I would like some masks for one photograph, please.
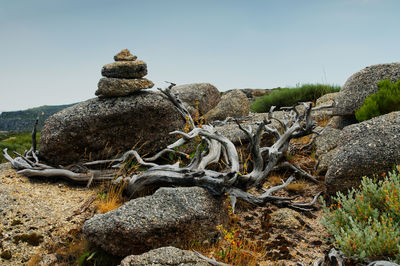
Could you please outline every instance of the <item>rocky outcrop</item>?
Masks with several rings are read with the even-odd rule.
[[[182,188],[160,188],[153,195],[135,199],[128,202],[119,208],[102,215],[96,215],[84,223],[83,230],[86,239],[91,243],[114,255],[123,256],[134,254],[139,254],[159,247],[168,246],[183,247],[192,240],[198,241],[211,240],[215,238],[218,233],[216,230],[216,225],[224,223],[226,216],[222,204],[223,200],[214,198],[203,188],[196,187]]]
[[[86,160],[105,159],[124,151],[129,150],[133,147],[142,147],[137,151],[142,154],[154,152],[163,148],[171,143],[176,138],[168,133],[179,129],[183,129],[185,122],[170,101],[160,93],[154,92],[141,91],[132,96],[113,98],[94,98],[63,110],[47,119],[41,132],[40,145],[40,157],[49,163],[55,165],[64,165]]]
[[[98,89],[95,94],[100,97],[116,97],[127,96],[141,90],[153,87],[155,85],[150,80],[143,78],[147,73],[147,65],[144,61],[136,60],[138,56],[131,55],[129,50],[125,49],[113,57],[116,62],[108,64],[103,67],[101,72],[104,78],[101,78],[98,84]]]
[[[184,104],[193,117],[195,117],[197,109],[200,117],[204,115],[218,104],[221,98],[220,93],[216,87],[208,83],[194,83],[192,84],[188,84],[176,86],[172,88],[172,92],[178,95],[179,98]]]
[[[173,266],[208,266],[209,264],[205,261],[199,258],[194,252],[186,250],[182,250],[174,247],[168,246],[170,247],[163,247],[156,249],[150,251],[140,255],[132,255],[127,257],[122,260],[120,266],[145,266],[149,265],[156,266],[162,266],[166,265]]]
[[[396,163],[400,163],[400,112],[393,112],[363,122],[345,127],[342,131],[338,145],[335,149],[329,153],[335,154],[329,164],[325,180],[328,192],[332,194],[338,191],[345,191],[352,187],[357,187],[360,183],[362,177],[367,176],[371,177],[375,174],[378,176],[384,172],[391,170]]]
[[[367,67],[354,74],[346,81],[337,98],[337,106],[334,114],[342,116],[353,116],[356,110],[360,108],[367,97],[372,94],[378,91],[377,83],[382,80],[389,79],[394,82],[400,79],[400,63],[392,63],[390,64],[378,64]]]
[[[248,115],[250,110],[249,104],[249,100],[243,92],[239,90],[233,90],[224,94],[219,102],[216,107],[207,112],[204,116],[206,121],[223,120],[228,117],[237,118],[244,117]]]

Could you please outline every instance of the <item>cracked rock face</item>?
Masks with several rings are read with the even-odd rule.
[[[382,80],[389,78],[393,82],[394,82],[400,79],[400,63],[393,63],[389,64],[378,64],[367,67],[354,74],[346,81],[337,98],[337,106],[334,115],[349,116],[354,115],[356,110],[360,108],[367,97],[372,94],[378,91],[377,83]]]
[[[91,243],[114,255],[123,256],[134,254],[139,254],[159,247],[168,246],[183,247],[191,241],[201,241],[214,239],[218,234],[216,226],[224,223],[227,216],[223,207],[223,200],[212,197],[205,189],[198,187],[182,187],[178,188],[161,188],[152,195],[131,200],[119,208],[102,215],[96,215],[92,218],[86,221],[83,227],[83,232],[87,240]]]
[[[109,158],[119,153],[138,147],[143,146],[137,151],[141,154],[155,152],[164,148],[175,140],[175,136],[168,135],[171,131],[184,129],[185,122],[171,102],[159,92],[141,91],[132,96],[111,98],[94,98],[65,109],[53,115],[46,120],[41,133],[39,154],[41,158],[53,165],[66,165],[89,159],[93,160]]]
[[[339,191],[345,192],[352,187],[357,188],[361,181],[363,176],[373,177],[374,174],[379,175],[392,169],[394,165],[400,163],[400,112],[393,112],[363,122],[345,127],[342,131],[338,145],[335,149],[330,152],[334,155],[328,167],[325,182],[329,193],[333,194]]]

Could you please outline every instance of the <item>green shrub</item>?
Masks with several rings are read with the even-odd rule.
[[[331,236],[335,246],[344,252],[347,256],[362,260],[365,259],[375,260],[382,259],[388,259],[400,263],[400,172],[400,165],[392,173],[391,171],[387,177],[384,173],[385,178],[378,181],[365,177],[363,179],[359,190],[352,189],[347,196],[339,192],[333,199],[333,204],[328,208],[324,201],[324,215],[321,221]]]
[[[320,97],[325,94],[340,91],[340,86],[335,86],[320,84],[305,84],[300,87],[292,88],[280,88],[277,90],[256,100],[251,106],[251,112],[268,112],[271,106],[282,107],[292,106],[299,102],[312,101],[316,101]]]
[[[400,80],[392,84],[388,78],[377,83],[379,89],[376,93],[371,95],[365,99],[363,104],[360,109],[355,112],[356,118],[359,122],[370,119],[374,117],[389,113],[395,111],[400,111]]]
[[[17,153],[23,154],[25,150],[29,150],[31,147],[31,132],[16,133],[8,132],[6,133],[8,134],[1,134],[0,137],[0,163],[8,162],[3,158],[2,152],[4,148],[8,148],[8,153],[13,157],[15,156],[11,153],[14,151],[19,152]],[[40,132],[38,132],[36,136],[37,137],[37,143],[40,137]]]

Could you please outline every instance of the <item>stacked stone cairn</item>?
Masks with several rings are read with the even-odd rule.
[[[124,49],[114,57],[115,62],[105,65],[101,71],[103,78],[101,78],[98,84],[98,90],[94,93],[100,97],[118,97],[131,95],[133,93],[145,89],[150,88],[154,86],[153,82],[143,77],[147,74],[147,64],[143,61],[137,60],[137,56],[131,54],[128,49]]]

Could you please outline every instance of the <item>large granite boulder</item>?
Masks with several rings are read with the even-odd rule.
[[[223,199],[213,197],[204,189],[199,187],[160,188],[152,195],[131,200],[119,208],[104,214],[96,215],[84,223],[83,230],[86,239],[91,243],[114,255],[123,256],[134,254],[139,254],[159,247],[168,246],[183,247],[191,241],[202,241],[215,239],[218,234],[216,226],[224,223],[227,216],[223,207]]]
[[[377,83],[382,80],[389,79],[394,82],[400,79],[400,63],[393,63],[389,64],[378,64],[367,67],[354,74],[346,81],[337,98],[337,106],[334,112],[335,115],[346,116],[353,116],[356,110],[360,108],[367,97],[372,94],[378,91]]]
[[[142,154],[154,152],[164,148],[175,140],[175,136],[168,135],[171,131],[183,129],[185,122],[171,102],[159,92],[153,92],[141,91],[132,96],[113,98],[94,98],[63,110],[47,119],[41,132],[40,145],[40,157],[49,163],[55,165],[64,165],[90,159],[92,160],[109,158],[121,152],[132,149],[132,147],[142,147],[137,151]]]
[[[187,84],[176,86],[172,88],[172,92],[178,95],[179,98],[184,104],[194,118],[198,108],[200,117],[206,114],[206,113],[217,105],[221,98],[220,93],[216,87],[208,83],[195,83],[191,84]]]
[[[122,260],[120,266],[146,266],[150,265],[155,266],[166,266],[164,265],[173,266],[206,266],[211,265],[205,261],[199,258],[194,252],[186,250],[182,250],[174,247],[168,246],[170,247],[163,247],[149,251],[140,255],[131,255],[127,257]]]
[[[375,174],[379,176],[384,172],[391,170],[395,164],[400,163],[400,112],[393,112],[363,122],[345,127],[342,131],[338,145],[335,149],[329,153],[335,154],[329,165],[325,180],[328,192],[332,194],[338,191],[346,191],[352,187],[358,187],[363,176],[367,176],[371,177]]]
[[[206,121],[223,120],[228,117],[237,118],[244,117],[248,115],[250,110],[249,101],[245,93],[239,90],[233,90],[224,94],[219,102],[216,107],[207,112],[204,116]]]

